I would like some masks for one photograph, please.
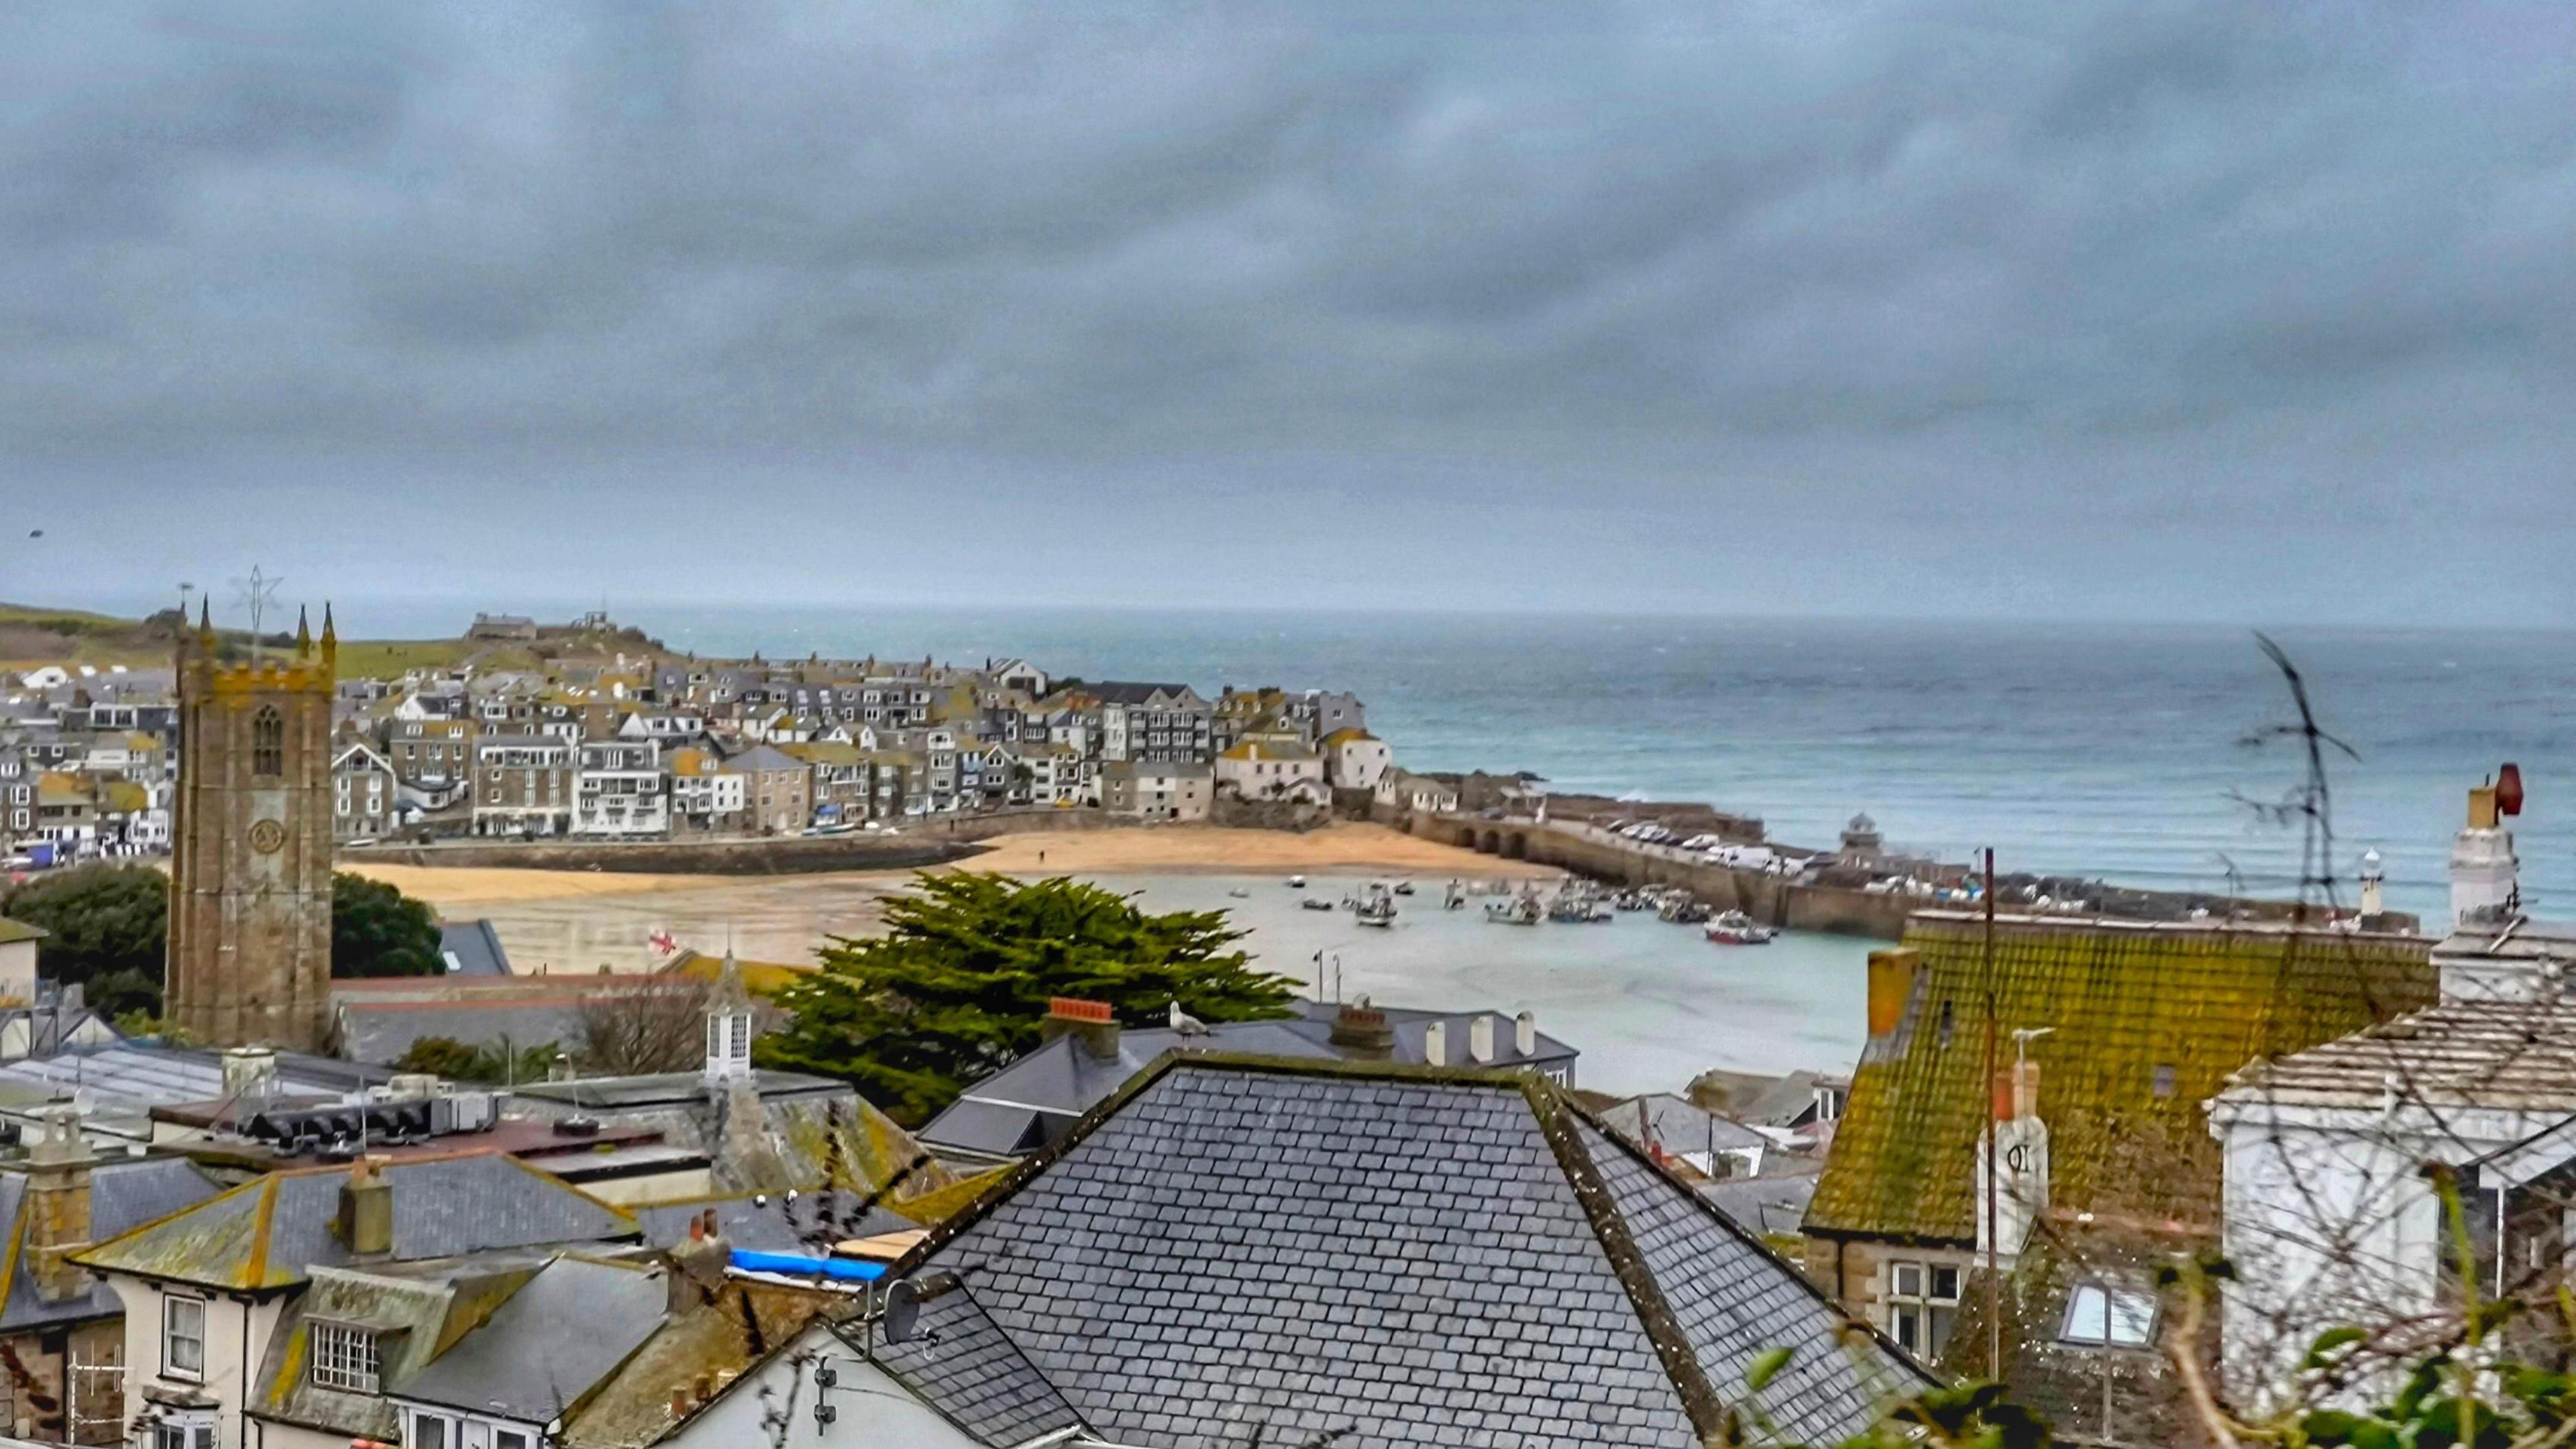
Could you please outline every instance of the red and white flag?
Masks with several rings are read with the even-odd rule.
[[[648,945],[659,954],[670,954],[676,952],[678,944],[673,936],[665,929],[658,929],[648,936]]]

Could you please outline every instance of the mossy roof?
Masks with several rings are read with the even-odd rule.
[[[1998,1069],[2012,1062],[2015,1030],[2047,1029],[2027,1049],[2039,1069],[2037,1112],[2050,1129],[2051,1208],[2214,1219],[2218,1196],[2217,1152],[2206,1131],[2203,1104],[2248,1062],[2305,1049],[2431,1002],[2437,992],[2427,939],[2244,926],[2005,918],[1995,926],[1994,982]],[[1902,1015],[1892,1031],[1868,1044],[1804,1226],[1810,1234],[1966,1244],[1976,1238],[1975,1151],[1991,1101],[1985,1079],[1984,924],[1971,913],[1922,912],[1909,923],[1904,945],[1920,954]]]

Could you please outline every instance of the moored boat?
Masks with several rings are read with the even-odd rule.
[[[1772,928],[1758,924],[1741,910],[1729,910],[1710,920],[1704,928],[1705,937],[1713,943],[1732,945],[1757,945],[1770,943],[1777,934]]]

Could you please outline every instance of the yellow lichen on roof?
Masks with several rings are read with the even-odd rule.
[[[2012,1062],[2015,1030],[2046,1030],[2027,1049],[2039,1069],[2037,1110],[2050,1129],[2052,1207],[2215,1223],[2218,1165],[2201,1104],[2245,1063],[2331,1040],[2432,1000],[2436,990],[2427,941],[2410,937],[2011,918],[1997,925],[1994,964],[1998,1064]],[[1969,1244],[1975,1239],[1975,1152],[1991,1101],[1985,1077],[1985,984],[1982,926],[1973,916],[1924,913],[1910,921],[1904,944],[1920,957],[1896,1028],[1868,1045],[1805,1222],[1811,1234]]]
[[[700,1407],[721,1394],[767,1353],[785,1345],[823,1313],[848,1306],[845,1298],[831,1292],[735,1281],[726,1283],[712,1300],[665,1323],[614,1371],[565,1410],[561,1442],[570,1449],[640,1449],[661,1441]],[[674,1390],[684,1391],[686,1413],[673,1413]]]
[[[745,988],[757,996],[768,997],[786,985],[810,975],[817,968],[813,966],[737,959]],[[661,968],[660,974],[713,984],[721,974],[722,958],[689,950]]]

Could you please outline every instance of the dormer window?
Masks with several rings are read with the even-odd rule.
[[[381,1365],[381,1349],[374,1331],[347,1325],[316,1322],[311,1329],[311,1369],[313,1382],[321,1387],[368,1394],[378,1393]]]

